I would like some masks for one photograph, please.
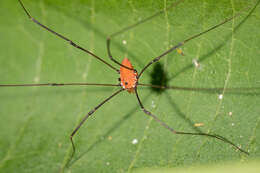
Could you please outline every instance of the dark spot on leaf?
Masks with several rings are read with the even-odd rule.
[[[150,76],[151,76],[151,83],[152,85],[161,86],[167,86],[169,80],[167,75],[163,68],[163,65],[160,63],[156,63],[153,67],[153,69]],[[152,91],[157,93],[160,94],[166,89],[151,87]]]

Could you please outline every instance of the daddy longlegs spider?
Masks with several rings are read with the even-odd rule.
[[[73,138],[85,121],[98,109],[104,104],[123,91],[128,91],[128,92],[136,95],[137,101],[142,111],[147,115],[151,117],[163,127],[168,130],[174,134],[187,135],[191,135],[204,136],[217,139],[226,143],[243,153],[250,154],[244,150],[240,147],[236,145],[228,139],[222,136],[215,134],[202,133],[178,131],[169,126],[168,124],[160,119],[146,108],[144,106],[139,96],[138,91],[138,86],[146,87],[150,87],[164,89],[179,89],[175,87],[154,85],[150,84],[144,84],[139,82],[139,80],[143,74],[152,64],[156,63],[164,57],[175,50],[180,54],[184,54],[183,53],[180,48],[181,47],[190,41],[195,39],[223,25],[240,16],[243,12],[247,10],[252,7],[243,9],[234,15],[219,23],[211,27],[204,31],[194,35],[171,47],[166,51],[154,58],[144,66],[139,73],[134,68],[131,63],[126,57],[121,63],[116,60],[113,56],[111,51],[110,46],[111,39],[154,18],[158,16],[164,12],[163,10],[159,11],[151,16],[146,18],[119,31],[114,33],[107,37],[106,43],[108,56],[112,62],[116,64],[117,66],[112,65],[107,61],[86,49],[75,43],[75,42],[61,34],[51,29],[34,18],[33,18],[29,12],[25,7],[22,1],[18,0],[23,10],[29,19],[36,24],[45,30],[68,42],[72,46],[90,55],[120,75],[120,84],[110,84],[88,83],[50,83],[28,84],[1,84],[0,87],[20,87],[43,86],[52,86],[56,87],[61,86],[76,86],[74,85],[95,86],[122,87],[120,89],[104,100],[86,114],[81,121],[72,132],[70,136],[70,139],[73,151],[72,152],[72,157],[74,154],[76,149],[74,143]],[[167,10],[175,7],[184,0],[179,0],[168,6]],[[210,89],[202,89],[207,91],[212,90],[222,90],[220,89],[208,88]],[[180,88],[186,90],[193,90],[190,88]],[[199,88],[194,90],[200,90]]]

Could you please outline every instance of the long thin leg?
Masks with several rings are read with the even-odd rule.
[[[151,117],[162,126],[170,131],[174,134],[189,135],[205,136],[213,138],[215,138],[229,144],[240,151],[248,155],[249,155],[249,153],[237,146],[229,140],[224,137],[223,137],[219,135],[211,134],[201,133],[197,133],[177,131],[172,128],[166,124],[166,123],[161,120],[156,116],[149,111],[145,109],[140,99],[137,90],[137,86],[135,89],[136,96],[138,101],[141,108],[145,114]]]
[[[134,70],[128,67],[123,65],[113,58],[110,47],[110,42],[112,38],[129,30],[134,28],[135,27],[136,27],[141,24],[146,22],[158,16],[164,12],[164,10],[161,10],[157,12],[151,16],[148,17],[138,22],[124,28],[119,31],[114,33],[107,37],[107,51],[110,59],[117,64],[124,67],[125,68],[129,69],[130,70]],[[184,0],[180,0],[172,4],[168,7],[165,9],[167,10],[177,6],[177,5],[183,1]]]
[[[201,36],[201,35],[205,34],[210,31],[215,29],[228,22],[237,17],[241,15],[242,13],[243,12],[249,9],[248,7],[244,9],[239,12],[233,16],[229,18],[227,18],[227,19],[212,27],[211,27],[208,29],[204,31],[194,35],[177,44],[161,54],[161,55],[158,56],[153,59],[142,69],[137,78],[140,78],[143,73],[148,67],[154,63],[159,61],[161,58],[182,46],[186,43],[196,38]],[[251,6],[250,7],[251,9]]]
[[[70,136],[70,138],[73,150],[72,154],[72,158],[75,152],[75,146],[73,141],[73,137],[79,129],[88,118],[89,117],[98,109],[105,103],[109,101],[112,98],[118,94],[125,89],[122,88],[121,89],[114,93],[103,101],[89,112],[85,115],[85,116],[73,131]]]
[[[78,45],[71,40],[64,36],[54,31],[48,27],[42,24],[31,16],[27,9],[26,9],[21,1],[22,0],[18,0],[23,9],[29,18],[31,20],[38,25],[48,31],[59,37],[68,42],[69,42],[69,44],[76,48],[77,48],[83,51],[97,59],[105,64],[114,70],[119,73],[119,70],[101,58],[100,57]]]
[[[114,86],[122,86],[119,84],[107,84],[91,83],[42,83],[38,84],[0,84],[0,87],[25,87],[40,86],[111,86],[109,87]]]

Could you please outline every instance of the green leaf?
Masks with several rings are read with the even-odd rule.
[[[204,166],[198,165],[193,166],[186,168],[188,167],[180,168],[168,168],[158,169],[160,168],[155,169],[147,168],[141,169],[137,169],[132,172],[137,173],[162,173],[160,172],[167,173],[177,173],[175,172],[182,173],[205,173],[209,172],[213,173],[217,173],[221,172],[226,173],[232,172],[243,173],[245,172],[258,173],[260,169],[259,162],[255,161],[249,161],[251,162],[241,164],[240,162],[231,163],[227,162],[229,163],[208,165],[202,165]]]
[[[260,5],[255,5],[258,1],[227,0],[215,1],[211,0],[197,1],[188,0],[181,3],[175,8],[166,10],[163,14],[143,24],[112,39],[111,47],[112,53],[119,62],[127,56],[138,72],[153,58],[159,55],[174,45],[221,22],[227,18],[248,7],[241,16],[222,26],[185,44],[182,48],[185,56],[172,52],[160,60],[160,66],[153,65],[145,71],[139,82],[144,83],[151,83],[151,76],[159,66],[166,75],[162,77],[168,85],[193,88],[226,88],[219,92],[210,92],[174,90],[167,90],[156,92],[147,87],[139,86],[138,92],[145,107],[176,130],[180,131],[213,133],[226,137],[237,145],[250,152],[250,157],[239,152],[229,145],[217,140],[199,136],[174,135],[155,121],[144,114],[139,105],[135,95],[124,92],[116,96],[94,113],[80,129],[74,137],[77,152],[68,165],[72,150],[69,137],[72,131],[88,112],[118,89],[114,87],[80,86],[60,87],[0,87],[0,172],[131,172],[134,168],[159,167],[157,168],[179,167],[197,164],[201,165],[234,160],[241,161],[259,158],[260,124],[259,108],[260,62]],[[76,48],[30,21],[17,1],[0,1],[0,84],[87,82],[117,84],[119,75],[104,64]],[[118,1],[114,0],[84,1],[61,1],[56,0],[36,1],[23,0],[24,4],[34,18],[57,32],[62,34],[117,67],[107,58],[106,37],[119,30],[151,15],[176,1]],[[194,60],[199,60],[199,69],[193,64]],[[202,127],[194,127],[195,123],[204,123]],[[231,88],[241,88],[235,91],[229,90]],[[137,144],[133,144],[134,139],[138,140]],[[219,99],[219,94],[223,94],[223,98]]]

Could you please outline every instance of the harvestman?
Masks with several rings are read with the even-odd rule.
[[[107,52],[110,59],[115,63],[121,67],[119,69],[115,67],[109,63],[93,53],[86,49],[78,45],[71,40],[64,36],[58,33],[46,26],[42,24],[31,16],[29,12],[20,0],[18,0],[21,6],[26,14],[29,18],[31,20],[39,26],[66,41],[72,46],[85,52],[100,61],[120,75],[120,84],[109,84],[87,83],[52,83],[30,84],[10,84],[0,85],[0,87],[18,87],[41,86],[58,86],[81,85],[85,85],[121,87],[120,89],[104,100],[95,107],[89,112],[85,116],[72,132],[70,136],[70,140],[72,145],[73,150],[72,157],[75,152],[75,146],[73,141],[73,137],[77,132],[84,122],[98,109],[112,98],[121,92],[125,90],[136,95],[137,100],[143,112],[147,115],[151,117],[162,126],[167,129],[174,134],[189,135],[197,135],[210,137],[215,138],[229,144],[240,151],[246,154],[250,154],[233,143],[229,140],[219,135],[213,134],[177,131],[172,128],[163,121],[161,120],[155,115],[145,108],[138,94],[138,86],[145,86],[164,89],[176,89],[176,87],[163,86],[139,83],[138,81],[146,69],[152,65],[152,64],[157,62],[166,55],[176,50],[180,54],[182,53],[179,48],[188,42],[208,32],[213,30],[226,23],[241,15],[243,11],[247,10],[247,8],[239,12],[233,16],[228,18],[220,23],[200,33],[194,35],[177,44],[153,59],[146,65],[144,67],[139,74],[137,72],[127,58],[123,59],[122,63],[118,62],[112,55],[110,48],[110,40],[114,37],[123,33],[165,12],[162,10],[156,13],[151,16],[146,18],[119,31],[114,33],[107,37]],[[175,7],[184,0],[178,0],[165,9],[169,10],[168,9]],[[192,90],[191,88],[181,88],[183,89]],[[211,88],[207,90],[215,90]]]

